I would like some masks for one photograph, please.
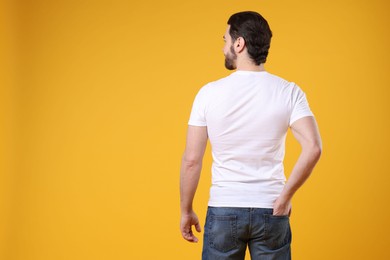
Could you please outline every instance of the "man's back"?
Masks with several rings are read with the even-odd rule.
[[[299,118],[312,115],[304,94],[298,86],[281,78],[264,71],[260,72],[250,71],[236,71],[229,76],[220,80],[208,84],[200,90],[195,100],[188,125],[199,126],[206,126],[212,149],[213,160],[212,175],[212,186],[210,192],[209,206],[220,207],[249,207],[272,208],[274,202],[281,192],[285,183],[285,179],[283,166],[285,137],[289,126]]]

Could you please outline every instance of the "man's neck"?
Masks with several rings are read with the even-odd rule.
[[[240,62],[237,61],[237,70],[246,71],[265,71],[264,65],[263,63],[259,65],[254,64],[252,61],[244,60]]]

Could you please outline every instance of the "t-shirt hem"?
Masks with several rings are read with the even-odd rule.
[[[273,208],[273,203],[221,203],[209,202],[208,205],[210,207],[229,207],[246,208]]]
[[[202,122],[196,121],[190,121],[189,120],[188,125],[195,126],[206,126],[208,125]]]
[[[311,116],[314,117],[315,117],[313,113],[311,112],[307,112],[309,113],[302,114],[294,118],[290,121],[289,125],[290,127],[293,123],[302,118]]]

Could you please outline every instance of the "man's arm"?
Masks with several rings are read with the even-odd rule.
[[[198,239],[194,235],[192,231],[192,225],[194,225],[197,231],[201,233],[201,229],[198,218],[194,211],[193,212],[192,204],[199,180],[202,167],[202,163],[208,137],[206,127],[192,126],[188,127],[185,152],[182,158],[180,174],[180,192],[181,220],[180,227],[183,238],[190,242],[198,242]]]
[[[281,194],[274,204],[274,215],[289,215],[291,210],[291,200],[296,191],[300,188],[310,175],[313,169],[320,157],[322,150],[322,143],[315,117],[309,116],[298,120],[291,125],[291,129],[294,136],[298,141],[302,148],[301,153]]]

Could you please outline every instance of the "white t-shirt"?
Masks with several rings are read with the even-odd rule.
[[[212,185],[210,191],[209,206],[220,207],[239,207],[272,208],[274,202],[283,189],[286,179],[284,173],[283,161],[285,152],[285,140],[288,127],[298,119],[308,116],[313,116],[303,91],[295,84],[267,72],[241,71],[236,71],[229,76],[208,84],[201,88],[194,101],[188,124],[194,126],[207,126],[208,135],[211,144],[213,160],[212,169]]]

